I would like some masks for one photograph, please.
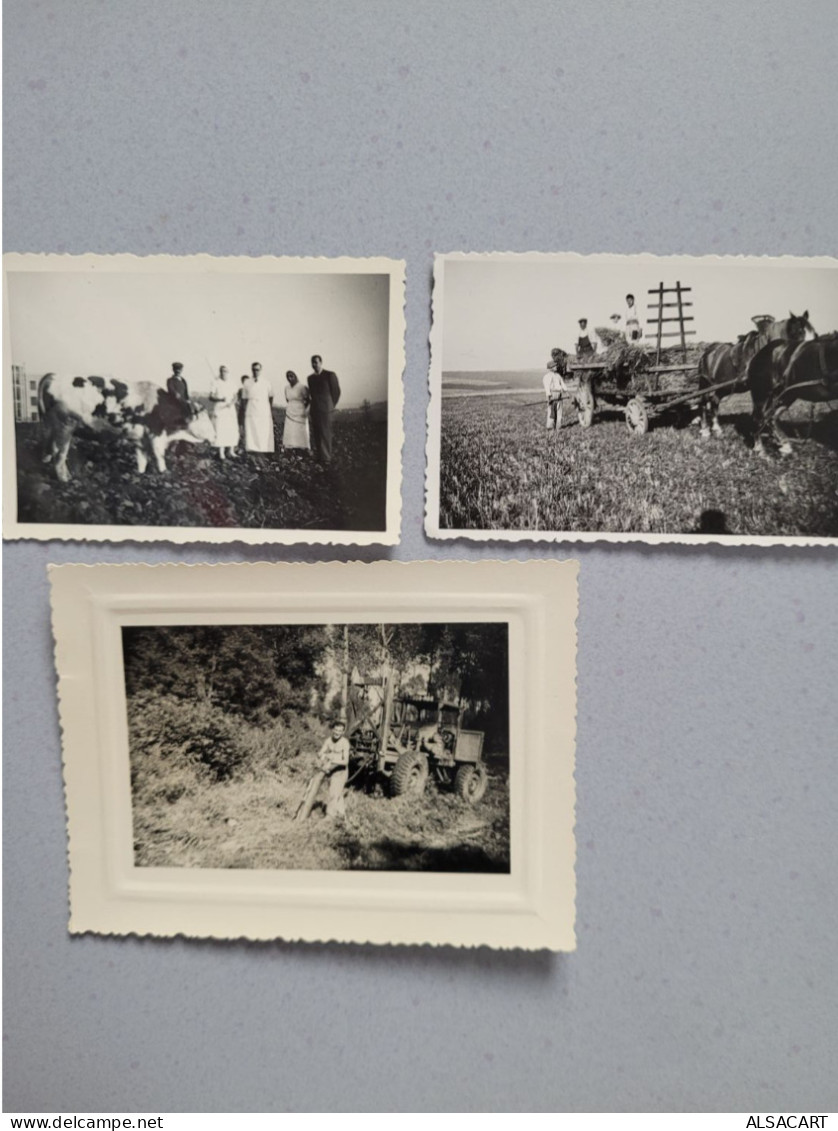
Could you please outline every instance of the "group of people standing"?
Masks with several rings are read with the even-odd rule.
[[[630,293],[625,296],[626,307],[624,314],[615,313],[610,316],[610,320],[613,331],[621,335],[627,342],[639,342],[643,336],[643,332],[638,311],[635,302],[635,296]],[[602,343],[595,329],[589,326],[587,317],[583,317],[578,320],[579,329],[575,348],[577,358],[597,355]]]
[[[643,336],[639,313],[635,304],[635,296],[630,293],[625,296],[626,307],[624,314],[615,313],[610,316],[612,329],[623,336],[627,342],[639,342]],[[602,343],[595,329],[589,326],[587,317],[583,317],[578,320],[579,328],[575,348],[577,358],[595,356],[599,351]]]
[[[236,456],[241,446],[246,452],[271,453],[276,450],[273,415],[274,392],[271,382],[263,373],[261,363],[257,361],[251,365],[251,373],[238,381],[231,377],[226,366],[221,366],[210,390],[209,397],[220,459]],[[311,452],[321,463],[328,464],[332,457],[332,428],[333,414],[341,395],[337,374],[324,368],[321,355],[311,357],[312,371],[304,385],[293,370],[286,371],[285,408],[282,447],[290,450]],[[186,405],[192,405],[182,363],[174,362],[167,384],[168,392]]]

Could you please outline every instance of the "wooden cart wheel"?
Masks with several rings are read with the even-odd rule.
[[[633,398],[627,404],[625,410],[625,418],[627,426],[630,432],[639,435],[643,435],[648,431],[649,425],[649,418],[646,406],[641,398]]]
[[[576,397],[576,404],[577,408],[579,425],[583,428],[587,428],[591,426],[593,422],[595,410],[595,399],[593,391],[590,385],[586,382],[582,382]]]

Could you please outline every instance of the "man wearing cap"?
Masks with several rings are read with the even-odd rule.
[[[167,391],[174,397],[188,406],[190,405],[188,386],[182,374],[184,368],[182,362],[172,362],[172,372],[167,381]]]
[[[187,382],[182,376],[183,366],[182,362],[172,362],[172,374],[168,377],[166,385],[166,394],[161,395],[158,400],[158,411],[164,426],[169,429],[176,429],[181,427],[195,415],[195,409],[189,397]]]
[[[562,394],[564,387],[562,376],[560,370],[560,363],[563,357],[562,351],[554,349],[547,364],[547,369],[543,377],[542,382],[547,402],[546,430],[560,430],[562,425]]]
[[[585,316],[578,320],[579,328],[579,332],[576,344],[576,356],[580,359],[587,357],[592,357],[597,354],[600,342],[596,333],[593,329],[588,327],[588,320]]]

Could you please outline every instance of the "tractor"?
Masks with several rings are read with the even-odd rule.
[[[487,791],[488,779],[482,756],[484,732],[462,728],[465,707],[457,703],[430,697],[416,697],[396,692],[391,677],[383,677],[353,682],[348,701],[347,733],[357,767],[352,776],[363,774],[369,788],[377,782],[385,782],[392,796],[422,794],[431,775],[439,786],[453,788],[457,795],[470,804],[479,802]]]

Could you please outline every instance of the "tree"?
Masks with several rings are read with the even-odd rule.
[[[428,692],[462,701],[470,717],[506,741],[509,708],[508,633],[505,623],[446,623],[415,624],[277,625],[126,627],[122,630],[127,695],[148,692],[194,703],[203,703],[258,725],[287,712],[308,713],[314,699],[327,695],[329,709],[347,709],[346,682],[354,666],[366,677],[388,674],[403,690],[422,695],[419,678],[427,673]]]
[[[285,710],[305,710],[311,689],[316,684],[318,664],[327,642],[324,627],[303,625],[255,626],[217,626],[127,627],[122,630],[127,695],[146,690],[172,695],[183,700],[204,701],[256,723],[279,715]]]

